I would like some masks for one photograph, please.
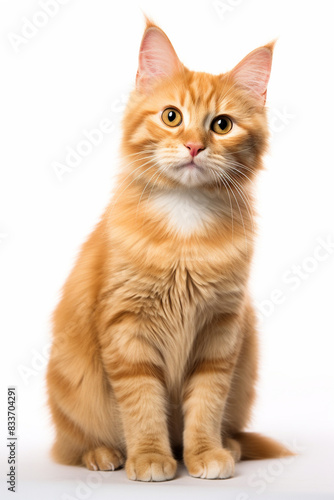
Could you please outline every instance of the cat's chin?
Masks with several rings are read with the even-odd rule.
[[[193,162],[183,164],[170,168],[166,173],[167,176],[173,180],[184,186],[191,187],[196,187],[203,186],[209,183],[211,179],[208,172],[202,167],[198,165]]]

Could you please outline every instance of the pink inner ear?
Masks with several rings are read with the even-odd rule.
[[[267,47],[262,47],[252,52],[247,56],[232,70],[231,74],[237,83],[245,89],[249,91],[251,95],[265,103],[267,87],[270,75],[272,59],[272,51]]]
[[[142,90],[147,90],[154,83],[157,78],[165,77],[169,77],[176,71],[181,68],[181,64],[171,43],[163,31],[156,27],[149,27],[145,33],[141,45],[139,56],[139,65],[137,75],[137,87]]]

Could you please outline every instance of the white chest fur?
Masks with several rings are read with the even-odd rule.
[[[157,193],[151,198],[154,205],[154,209],[167,218],[169,229],[176,231],[185,236],[201,230],[212,222],[215,215],[219,209],[219,204],[217,199],[199,191],[194,189],[181,189],[177,190],[173,190]]]

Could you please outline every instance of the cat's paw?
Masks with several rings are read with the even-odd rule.
[[[118,450],[105,447],[100,447],[93,450],[86,452],[83,456],[83,463],[89,470],[93,470],[95,471],[99,470],[104,471],[115,470],[124,465],[124,457]]]
[[[231,453],[227,450],[222,448],[217,448],[197,454],[188,453],[185,457],[185,464],[191,476],[206,479],[224,479],[232,477],[234,474],[234,469],[235,463]]]
[[[146,453],[133,457],[129,457],[126,462],[126,466],[125,466],[127,475],[130,480],[149,481],[166,481],[174,478],[177,467],[177,462],[172,456],[156,453]]]

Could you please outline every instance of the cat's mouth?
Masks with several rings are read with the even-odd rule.
[[[203,170],[203,168],[195,163],[194,161],[189,161],[176,165],[177,169],[181,169],[198,170]]]
[[[174,180],[183,185],[190,186],[197,186],[202,185],[209,181],[210,177],[209,172],[205,166],[200,165],[192,159],[187,158],[183,160],[175,162],[171,169],[167,169],[166,174]]]

